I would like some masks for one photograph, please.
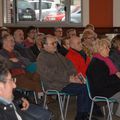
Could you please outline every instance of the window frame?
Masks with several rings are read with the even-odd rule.
[[[83,27],[83,0],[79,1],[81,2],[81,23],[76,23],[70,22],[70,7],[71,3],[70,5],[70,0],[65,0],[66,11],[65,14],[66,18],[65,16],[65,21],[63,21],[57,22],[59,21],[53,22],[54,21],[47,22],[41,21],[43,22],[39,21],[18,21],[18,23],[16,18],[15,20],[15,16],[17,19],[17,14],[16,10],[17,12],[17,7],[16,0],[13,0],[13,17],[14,15],[13,19],[13,23],[4,23],[4,20],[3,21],[3,25],[7,27],[27,27],[32,25],[33,27],[33,25],[37,27]],[[5,19],[6,16],[4,15],[6,12],[4,11],[5,9],[5,7],[3,7],[3,16],[5,17],[2,19]],[[6,1],[8,0],[4,0],[3,5],[4,6],[5,1]],[[39,12],[39,16],[41,13],[41,9]],[[41,0],[40,0],[40,4],[41,4]]]

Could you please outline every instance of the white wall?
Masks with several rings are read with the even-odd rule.
[[[120,0],[113,0],[113,26],[116,27],[120,27]]]

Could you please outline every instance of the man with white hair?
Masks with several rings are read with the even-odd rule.
[[[42,38],[43,49],[40,53],[37,59],[38,73],[40,74],[40,78],[42,81],[43,79],[46,86],[44,86],[48,89],[54,89],[64,91],[64,92],[72,94],[77,96],[77,114],[75,120],[87,120],[87,112],[89,112],[90,104],[88,96],[86,89],[86,85],[81,83],[81,81],[78,77],[76,73],[76,71],[71,62],[69,61],[63,56],[57,52],[57,42],[54,36],[49,36],[51,35],[47,36],[43,39]]]

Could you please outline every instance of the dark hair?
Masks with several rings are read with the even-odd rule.
[[[111,42],[112,46],[112,48],[117,49],[118,49],[118,48],[120,45],[120,34],[117,34],[112,40]]]
[[[0,61],[0,82],[4,82],[3,83],[5,82],[5,77],[8,75],[9,71],[4,63],[5,62]]]
[[[54,30],[55,33],[57,30],[58,29],[63,29],[60,27],[55,27]]]
[[[32,26],[29,26],[27,29],[27,33],[28,33],[32,30],[36,30],[36,27]]]
[[[61,43],[62,47],[64,44],[65,46],[66,40],[70,39],[70,37],[63,37],[62,41],[61,39]]]

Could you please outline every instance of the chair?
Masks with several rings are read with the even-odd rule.
[[[51,95],[49,96],[56,95],[58,97],[59,107],[60,107],[61,119],[64,120],[66,119],[66,116],[69,102],[70,96],[70,95],[64,92],[56,90],[45,90],[45,86],[43,80],[41,80],[41,84],[44,95],[44,108],[48,109],[46,108],[48,108],[46,102],[47,100],[47,96]],[[65,99],[66,101],[66,107],[65,104]]]
[[[96,102],[106,102],[107,104],[108,111],[108,115],[107,120],[112,120],[112,110],[110,106],[111,103],[113,103],[113,104],[118,102],[114,99],[112,98],[102,97],[104,96],[98,96],[92,97],[91,95],[89,83],[88,79],[86,77],[86,84],[89,97],[91,99],[92,103],[90,113],[89,120],[91,120],[93,109],[95,101]],[[85,78],[84,77],[84,79],[85,79]]]
[[[20,93],[28,97],[28,96],[32,94],[32,95],[34,98],[35,104],[39,103],[38,102],[37,99],[36,92],[32,90],[23,88],[16,88],[15,90]]]

